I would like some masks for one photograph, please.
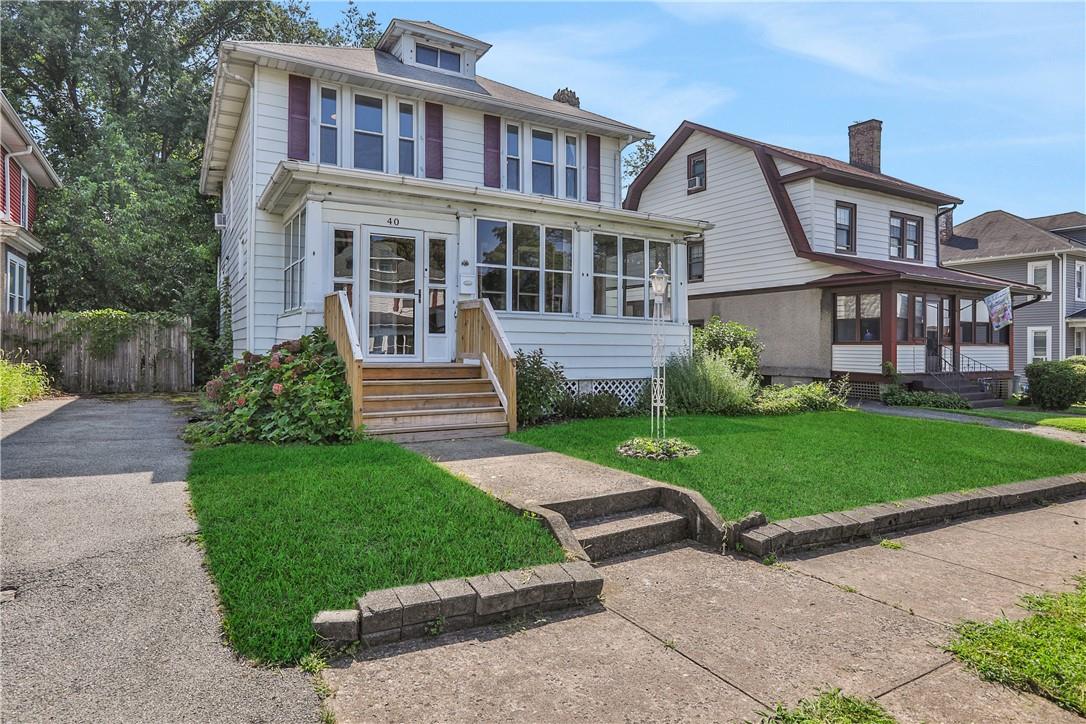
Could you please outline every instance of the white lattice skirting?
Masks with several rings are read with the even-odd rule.
[[[623,406],[631,407],[637,404],[648,381],[646,378],[637,378],[633,379],[606,379],[584,380],[571,380],[567,381],[569,392],[574,395],[605,393],[614,394]]]

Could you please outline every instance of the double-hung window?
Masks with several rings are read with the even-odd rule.
[[[421,44],[416,44],[416,61],[420,64],[456,73],[461,73],[461,55],[456,52]]]
[[[565,140],[565,198],[576,200],[579,198],[578,191],[578,137],[566,135]]]
[[[857,208],[855,204],[844,202],[837,202],[835,209],[835,250],[840,253],[847,253],[852,254],[856,252],[856,214]]]
[[[495,310],[525,312],[570,313],[572,306],[572,229],[493,220],[479,219],[477,223],[477,260],[480,294],[489,300]]]
[[[688,259],[688,282],[700,282],[704,280],[704,256],[705,250],[704,241],[690,242],[687,247]]]
[[[336,89],[323,86],[320,90],[319,156],[320,164],[338,164],[338,93]]]
[[[384,171],[384,144],[383,103],[381,99],[363,95],[357,93],[354,97],[354,168],[380,171]]]
[[[532,193],[550,196],[555,196],[555,139],[554,134],[548,131],[533,129],[531,133],[532,147]]]
[[[881,338],[881,293],[865,293],[861,294],[835,294],[834,309],[834,343],[880,342]]]
[[[1051,360],[1051,327],[1031,327],[1027,327],[1027,363]]]
[[[505,186],[507,190],[517,191],[521,190],[521,153],[520,126],[513,124],[506,124],[505,140],[506,144],[506,171]]]
[[[898,213],[891,213],[890,217],[889,236],[890,243],[889,250],[890,257],[910,261],[923,261],[923,241],[922,218]]]
[[[1075,261],[1075,297],[1076,301],[1086,301],[1086,262],[1080,261]]]
[[[1051,280],[1052,278],[1052,264],[1051,260],[1046,260],[1042,261],[1032,261],[1027,263],[1027,283],[1040,287],[1046,292],[1052,292]],[[1047,295],[1044,300],[1050,299],[1052,295]]]
[[[7,276],[6,280],[7,288],[7,311],[13,313],[26,312],[29,293],[29,279],[27,271],[27,265],[25,259],[10,253],[7,256]]]
[[[415,176],[415,106],[411,103],[401,101],[398,105],[399,110],[398,117],[398,130],[399,134],[398,145],[398,170],[401,175]]]
[[[687,193],[690,194],[699,192],[705,190],[707,182],[707,171],[706,151],[702,150],[688,155],[687,160]]]
[[[302,307],[304,282],[305,238],[306,212],[303,210],[289,221],[284,228],[284,266],[283,271],[284,305],[284,311],[290,311]]]
[[[671,266],[671,245],[665,242],[651,242],[643,239],[606,234],[595,234],[593,238],[593,314],[600,316],[616,316],[638,318],[646,318],[651,314],[649,276],[657,265],[662,265],[670,274]],[[665,308],[665,318],[670,318],[670,302]]]
[[[353,304],[354,251],[354,231],[349,229],[334,228],[333,233],[333,291],[345,291],[349,303]]]

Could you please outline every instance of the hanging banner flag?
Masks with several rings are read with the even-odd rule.
[[[991,327],[994,330],[999,330],[1011,324],[1013,320],[1011,293],[1010,288],[1007,287],[988,296],[984,300],[989,312]]]

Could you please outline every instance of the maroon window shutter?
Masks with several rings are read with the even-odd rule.
[[[586,162],[587,180],[586,201],[599,202],[601,195],[601,166],[600,137],[593,135],[586,135]]]
[[[287,155],[288,159],[309,161],[310,79],[302,76],[290,75],[288,89],[288,130]]]
[[[500,138],[501,130],[500,117],[484,114],[484,186],[499,188],[501,184],[501,142]]]
[[[425,174],[427,178],[438,179],[443,179],[443,106],[439,104],[426,102],[425,107]]]

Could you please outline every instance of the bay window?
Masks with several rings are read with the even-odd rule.
[[[834,343],[858,343],[879,342],[881,338],[881,293],[839,294],[834,296]]]
[[[284,225],[284,265],[283,269],[284,311],[299,309],[302,305],[303,299],[304,277],[306,212],[303,210]]]
[[[525,312],[570,313],[572,308],[572,229],[496,220],[478,219],[477,224],[477,261],[480,295],[490,301],[495,310]]]
[[[532,147],[532,193],[550,196],[555,196],[555,138],[552,132],[533,129],[531,133]]]
[[[356,94],[354,100],[354,168],[380,171],[384,171],[384,138],[383,101],[379,98]]]
[[[322,87],[320,91],[319,155],[319,161],[323,164],[338,164],[338,92],[334,88]]]

